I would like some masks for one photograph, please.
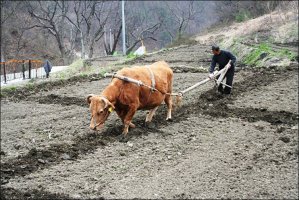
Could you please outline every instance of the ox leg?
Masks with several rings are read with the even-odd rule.
[[[123,125],[124,124],[124,120],[126,113],[122,112],[117,112],[118,115],[122,121]],[[131,122],[129,125],[130,128],[134,128],[137,126]]]
[[[168,112],[167,110],[167,115],[166,120],[171,120],[172,116],[171,117],[172,105],[172,96],[168,95],[165,97],[165,102],[167,106]]]
[[[133,125],[131,121],[134,115],[137,110],[137,106],[130,106],[129,110],[125,116],[124,119],[124,125],[123,136],[126,137],[129,130],[130,125]]]
[[[94,119],[95,118],[91,117],[90,128],[90,129],[94,130],[95,125],[94,124]]]
[[[145,122],[148,123],[146,122],[151,122],[153,117],[155,113],[158,108],[158,106],[150,110],[148,114],[147,113]]]

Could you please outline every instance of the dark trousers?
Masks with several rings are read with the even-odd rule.
[[[234,74],[234,66],[231,66],[231,67],[227,72],[224,77],[225,79],[226,77],[226,85],[228,85],[232,87],[233,80]],[[232,88],[228,87],[225,86],[223,90],[223,86],[221,83],[218,88],[218,91],[225,94],[229,94],[231,93],[231,89]],[[218,75],[217,80],[219,77]]]

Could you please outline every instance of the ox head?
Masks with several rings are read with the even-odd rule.
[[[115,108],[113,104],[106,98],[101,96],[98,96],[91,94],[87,96],[87,102],[89,105],[90,106],[91,118],[90,128],[94,130],[99,130],[103,127],[105,122],[110,114]]]

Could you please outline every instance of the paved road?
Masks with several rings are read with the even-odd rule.
[[[24,84],[30,80],[31,79],[27,79],[23,80],[23,76],[22,73],[16,73],[15,76],[12,72],[12,74],[7,74],[7,81],[8,82],[4,83],[4,77],[5,76],[1,75],[1,87]],[[31,77],[33,78],[37,78],[41,79],[45,78],[46,73],[45,72],[43,68],[42,67],[40,68],[31,70]],[[58,72],[66,69],[69,66],[53,66],[50,74]],[[26,77],[28,77],[28,71],[26,71],[25,74]]]

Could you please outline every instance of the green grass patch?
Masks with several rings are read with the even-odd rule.
[[[8,86],[4,88],[1,88],[1,96],[0,94],[1,98],[2,98],[6,97],[8,93],[9,94],[14,93],[17,89],[17,87],[15,86]]]
[[[7,96],[9,94],[10,94],[14,93],[17,89],[17,87],[15,86],[8,86],[4,88],[1,88],[1,90],[0,97],[3,98]]]
[[[83,78],[89,77],[88,76],[88,74],[84,73],[80,73],[80,75],[79,76]]]
[[[263,43],[259,45],[245,57],[244,62],[246,64],[251,65],[255,64],[264,57],[275,54],[275,53],[270,45],[266,43]]]
[[[5,91],[9,91],[7,92],[11,91],[14,91],[18,88],[15,86],[8,86],[0,90]]]
[[[30,90],[34,89],[35,85],[34,87],[34,84],[29,82],[28,85],[27,83],[25,87]]]
[[[297,54],[287,49],[277,50],[271,47],[272,46],[268,43],[262,43],[262,44],[255,46],[253,50],[244,58],[244,63],[248,65],[253,65],[257,66],[261,64],[262,60],[267,57],[268,58],[274,57],[283,59],[287,59],[292,61],[296,59]]]
[[[281,57],[285,57],[292,61],[294,61],[296,58],[297,54],[287,49],[282,49],[284,50],[281,50],[278,52],[277,53],[278,56]]]
[[[75,61],[70,65],[68,66],[73,69],[75,68],[79,68],[83,67],[83,59],[79,59]]]
[[[83,64],[83,59],[79,59],[75,61],[71,64],[69,66],[66,70],[62,71],[57,74],[56,73],[56,77],[61,79],[65,79],[69,77],[73,76],[80,72],[80,69],[81,71],[84,65]]]
[[[133,52],[131,52],[125,57],[128,59],[134,59],[138,57],[136,54],[135,56]]]

